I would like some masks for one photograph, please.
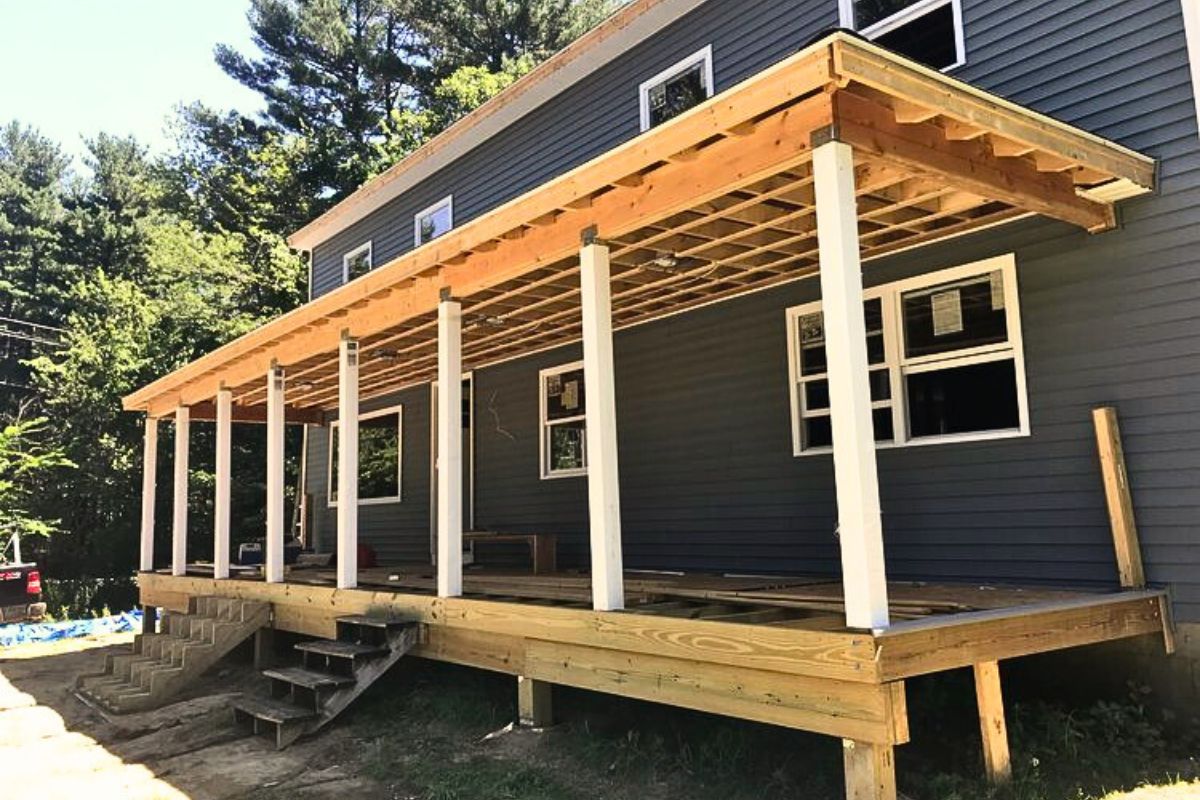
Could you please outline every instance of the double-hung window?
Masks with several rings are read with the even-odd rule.
[[[360,505],[368,505],[401,502],[401,490],[403,407],[398,405],[388,408],[360,413],[359,420],[358,498]],[[337,503],[339,424],[335,419],[329,429],[328,504],[334,507]]]
[[[714,89],[712,50],[711,45],[684,59],[642,83],[639,88],[641,130],[645,131],[681,114],[712,96]]]
[[[372,243],[369,241],[343,255],[343,283],[347,283],[369,272],[372,268]]]
[[[869,380],[875,440],[881,446],[958,441],[1028,435],[1029,425],[1014,259],[1009,255],[874,288],[864,293]],[[788,309],[788,326],[793,423],[793,445],[796,455],[828,451],[832,444],[823,317],[819,302]]]
[[[854,30],[886,47],[936,69],[945,70],[965,64],[965,47],[962,17],[961,0],[839,0],[842,26]]]
[[[540,389],[541,445],[541,475],[542,479],[586,474],[587,459],[586,448],[586,401],[582,361],[544,370],[539,373]]]
[[[448,196],[418,213],[414,217],[414,237],[416,246],[420,246],[448,232],[453,226],[453,196]]]

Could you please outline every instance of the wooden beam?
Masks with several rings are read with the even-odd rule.
[[[436,421],[437,427],[437,588],[439,597],[456,597],[462,594],[462,530],[463,526],[462,433],[462,314],[460,302],[446,297],[438,305],[438,383]]]
[[[890,745],[845,739],[843,745],[845,779],[847,800],[897,800],[894,757],[894,748]]]
[[[619,489],[612,326],[611,281],[608,247],[593,240],[585,241],[580,253],[581,304],[584,366],[588,499],[593,606],[596,610],[610,611],[624,608],[623,562]]]
[[[339,589],[354,588],[357,584],[359,473],[359,342],[344,337],[339,346],[339,422],[336,439],[338,472],[337,489],[337,557],[336,580]]]
[[[880,679],[885,681],[902,679],[972,665],[984,661],[1004,659],[1147,634],[1162,634],[1164,626],[1160,603],[1162,592],[1146,590],[1124,592],[1036,605],[988,611],[961,613],[894,623],[891,628],[874,638],[880,649]]]
[[[545,681],[517,675],[518,689],[518,721],[520,725],[530,727],[539,728],[550,727],[553,723],[552,684]]]
[[[285,411],[285,422],[289,424],[302,424],[323,426],[325,422],[325,412],[319,408],[311,407],[287,407]],[[267,408],[266,404],[246,405],[231,403],[231,421],[237,423],[254,423],[265,424],[267,420]],[[189,405],[192,421],[217,421],[217,403],[209,401]]]
[[[978,713],[980,721],[985,769],[989,781],[994,784],[1008,783],[1012,776],[1012,772],[998,661],[987,661],[973,664]]]
[[[815,148],[813,158],[816,191],[822,308],[826,340],[839,536],[847,627],[862,629],[883,629],[889,625],[886,577],[866,341],[853,155],[849,144],[831,140]]]
[[[1112,206],[1079,196],[1066,173],[1042,173],[1032,164],[1016,159],[1002,159],[993,154],[985,141],[949,141],[942,128],[932,123],[902,125],[895,120],[890,109],[850,91],[840,91],[834,97],[835,113],[840,138],[854,146],[856,150],[880,158],[916,173],[934,176],[959,189],[1077,225],[1091,232],[1107,230],[1116,225]]]
[[[842,81],[855,81],[913,103],[937,107],[943,116],[970,125],[975,125],[1014,140],[1101,169],[1114,177],[1125,178],[1148,190],[1154,187],[1154,160],[1111,142],[1030,110],[911,62],[899,60],[876,45],[837,33],[833,47],[834,70]]]
[[[266,519],[264,566],[266,583],[281,583],[284,577],[284,475],[285,443],[283,414],[285,403],[285,376],[282,367],[272,366],[266,373],[267,392],[266,493],[265,505]]]
[[[1121,586],[1129,588],[1144,588],[1146,582],[1131,494],[1126,467],[1117,413],[1114,407],[1095,408],[1092,413],[1103,481]]]
[[[171,566],[173,576],[183,576],[186,572],[187,548],[189,456],[189,409],[185,406],[181,406],[176,409],[175,418],[174,479],[172,540],[172,555]]]
[[[274,603],[277,628],[313,636],[333,636],[336,616],[375,611],[460,630],[512,637],[542,636],[560,642],[633,653],[718,663],[741,669],[756,669],[792,676],[824,677],[851,683],[876,683],[878,676],[878,653],[871,636],[856,633],[800,630],[643,615],[627,612],[608,612],[412,594],[358,590],[339,591],[330,586],[311,586],[293,583],[281,586],[255,581],[217,581],[200,577],[177,578],[142,572],[138,580],[144,602],[184,611],[189,595],[213,594]]]
[[[140,571],[152,571],[154,566],[155,505],[156,501],[158,420],[147,415],[144,425],[143,471],[139,566]]]
[[[229,575],[230,557],[231,467],[232,399],[230,390],[224,388],[218,391],[216,403],[216,419],[214,489],[214,531],[213,544],[214,548],[213,565],[215,579],[227,579]]]

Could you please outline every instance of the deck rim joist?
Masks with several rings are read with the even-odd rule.
[[[209,402],[221,387],[236,391],[249,419],[260,402],[256,388],[271,365],[324,371],[343,334],[362,339],[398,329],[431,313],[446,290],[474,304],[487,300],[496,287],[563,268],[578,249],[580,231],[593,226],[617,247],[634,248],[653,226],[714,201],[807,164],[814,134],[824,131],[854,146],[866,169],[892,169],[911,179],[958,180],[961,196],[953,201],[969,211],[973,196],[987,213],[938,219],[938,206],[921,206],[901,189],[877,202],[896,204],[880,218],[915,245],[1029,213],[1047,214],[1095,231],[1111,226],[1113,200],[1153,189],[1154,160],[934,72],[845,33],[834,33],[672,120],[281,317],[125,397],[125,408],[163,417],[178,406]],[[761,251],[788,260],[787,230],[770,232],[769,219],[746,231],[735,217],[729,232],[716,234],[723,253],[758,259]],[[650,293],[645,319],[676,312],[707,296],[732,296],[759,284],[741,286],[728,270],[708,285],[689,288],[694,275],[658,282],[685,284],[665,301]],[[331,407],[329,393],[317,389],[288,396],[299,421]],[[478,354],[478,366],[552,341],[533,336]],[[792,258],[796,278],[814,267],[805,242]],[[400,366],[383,389],[414,383],[413,372]],[[549,331],[554,342],[571,341],[571,327]],[[738,161],[727,170],[731,152]]]

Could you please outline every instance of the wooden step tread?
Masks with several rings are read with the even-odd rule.
[[[331,640],[314,640],[296,644],[294,649],[329,656],[352,658],[360,656],[385,654],[389,651],[386,647]]]
[[[280,724],[308,719],[316,716],[316,712],[282,701],[259,697],[251,697],[247,696],[233,702],[234,708],[256,718]]]
[[[283,667],[263,670],[263,675],[310,689],[315,689],[323,687],[340,687],[354,684],[356,681],[354,677],[337,675],[299,667]]]
[[[362,615],[351,615],[353,616],[338,617],[335,622],[366,627],[370,627],[384,629],[409,625],[415,623],[411,620],[395,617],[385,617]]]

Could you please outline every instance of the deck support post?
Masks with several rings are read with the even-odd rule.
[[[847,800],[896,800],[897,796],[893,746],[848,740],[843,740],[844,768]]]
[[[359,379],[358,342],[344,336],[339,345],[339,409],[337,447],[338,469],[337,494],[337,588],[355,588],[357,584],[359,432]]]
[[[1011,779],[1012,771],[1001,687],[999,665],[996,660],[974,664],[975,687],[982,738],[985,769],[989,781],[994,784],[1005,784]]]
[[[461,303],[444,290],[438,309],[437,464],[437,584],[439,597],[456,597],[462,594],[463,475],[462,460],[462,370]]]
[[[822,304],[828,371],[838,523],[847,627],[861,629],[883,629],[889,624],[879,491],[870,392],[853,155],[851,146],[826,136],[826,140],[814,147],[813,156]]]
[[[228,579],[230,572],[230,515],[232,391],[223,388],[217,391],[215,415],[215,443],[214,544],[214,579]]]
[[[172,537],[172,576],[182,576],[186,574],[188,509],[189,447],[190,422],[189,407],[180,405],[175,412],[175,429],[173,514]]]
[[[266,515],[266,537],[264,557],[265,581],[269,583],[283,582],[284,573],[284,469],[285,447],[285,374],[281,367],[272,364],[267,376],[267,426]]]
[[[624,608],[623,563],[618,472],[610,267],[608,247],[598,240],[594,228],[584,232],[580,256],[581,274],[581,304],[584,368],[587,470],[593,605],[596,610],[618,610]]]
[[[552,697],[552,684],[548,682],[529,678],[518,675],[517,679],[518,685],[518,721],[521,726],[540,728],[548,727],[553,724]]]
[[[143,474],[140,543],[139,570],[148,572],[154,570],[154,549],[157,455],[158,420],[148,414],[145,423],[143,458]]]

